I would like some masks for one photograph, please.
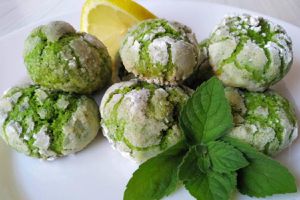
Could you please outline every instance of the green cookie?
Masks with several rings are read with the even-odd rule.
[[[169,84],[173,85],[184,80],[191,75],[198,66],[200,57],[200,53],[198,48],[196,39],[190,28],[177,22],[171,22],[164,19],[150,19],[142,22],[131,29],[127,34],[120,48],[120,56],[127,71],[132,73],[140,78],[152,83],[154,83],[162,85]]]
[[[57,157],[68,155],[79,151],[88,145],[95,137],[100,127],[99,122],[100,118],[97,104],[91,99],[85,96],[62,92],[57,92],[42,88],[38,86],[32,85],[33,86],[15,87],[9,90],[5,95],[0,98],[0,135],[7,144],[16,150],[29,156],[45,159],[53,159]]]
[[[217,26],[210,36],[208,49],[209,55],[209,62],[218,77],[226,86],[244,88],[250,91],[263,91],[280,80],[286,75],[290,68],[293,60],[292,47],[292,42],[290,38],[282,27],[273,23],[266,19],[243,14],[244,15],[236,15],[225,17],[221,23]]]
[[[95,37],[89,34],[76,32],[72,26],[65,22],[55,21],[45,25],[39,26],[30,33],[25,42],[24,49],[24,61],[30,76],[35,83],[48,88],[70,92],[88,94],[107,86],[111,79],[111,68],[112,66],[111,59],[105,46]]]
[[[249,92],[227,87],[225,93],[232,107],[232,111],[233,113],[235,126],[229,135],[247,142],[257,148],[258,150],[270,155],[274,155],[288,147],[297,136],[298,134],[298,128],[295,113],[292,106],[287,99],[282,97],[273,91],[269,90],[263,93],[257,92]]]
[[[176,86],[172,87],[168,86],[164,87],[136,80],[131,80],[124,82],[116,83],[107,90],[102,100],[100,108],[102,119],[101,123],[104,134],[117,150],[119,150],[123,155],[128,156],[139,162],[143,162],[149,158],[154,156],[166,149],[175,144],[183,138],[183,134],[180,129],[178,123],[178,118],[179,112],[182,106],[190,96],[192,90]]]

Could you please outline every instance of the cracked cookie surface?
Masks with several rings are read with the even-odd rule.
[[[269,90],[263,93],[257,92],[242,91],[242,90],[227,87],[225,90],[225,94],[231,105],[235,124],[233,130],[228,134],[231,136],[242,140],[252,145],[260,151],[270,155],[274,155],[281,151],[290,145],[297,136],[298,134],[298,127],[295,113],[293,107],[288,100],[282,97],[274,91]]]
[[[53,159],[57,157],[63,156],[80,151],[94,139],[100,127],[99,122],[100,118],[97,104],[91,99],[83,95],[78,95],[69,93],[52,91],[47,89],[44,89],[39,86],[31,85],[32,86],[16,87],[12,88],[0,98],[0,135],[6,143],[16,150],[29,156],[45,159]]]
[[[61,90],[69,92],[73,92],[87,94],[91,93],[106,86],[111,80],[111,59],[105,46],[95,37],[89,34],[76,32],[70,24],[60,21],[55,21],[45,25],[39,26],[32,31],[25,41],[23,56],[24,56],[24,62],[27,68],[29,74],[35,83],[51,89]]]
[[[157,154],[175,144],[184,137],[179,128],[178,121],[179,112],[182,106],[186,101],[191,93],[190,89],[173,86],[169,86],[163,87],[148,83],[136,80],[131,80],[114,84],[108,89],[103,98],[100,107],[102,119],[101,123],[104,135],[108,138],[115,148],[125,155],[139,162],[143,161]]]
[[[120,48],[120,55],[127,71],[131,72],[140,78],[149,82],[163,85],[165,84],[174,85],[184,80],[191,75],[198,66],[200,57],[200,52],[197,46],[197,41],[194,34],[190,28],[177,22],[171,22],[164,19],[150,19],[142,22],[136,26],[129,30]]]
[[[236,15],[225,17],[223,20],[215,29],[211,34],[208,48],[209,54],[209,62],[216,74],[227,86],[244,88],[250,91],[262,91],[269,87],[283,78],[289,70],[293,60],[292,47],[292,42],[290,38],[282,27],[266,19],[243,14],[244,15]]]

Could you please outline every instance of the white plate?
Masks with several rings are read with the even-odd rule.
[[[117,200],[122,199],[123,194],[126,184],[137,165],[131,161],[124,158],[110,147],[106,139],[99,135],[96,140],[83,151],[75,155],[60,159],[53,162],[47,162],[27,157],[12,150],[5,145],[0,140],[0,200],[97,200]],[[179,21],[190,26],[196,34],[199,41],[207,37],[209,33],[225,14],[234,12],[241,13],[246,11],[235,8],[193,1],[163,1],[157,2],[141,2],[158,16],[173,20]],[[40,24],[46,23],[50,20],[44,20],[38,23],[1,38],[0,43],[0,91],[1,93],[9,87],[18,84],[26,78],[26,71],[23,64],[22,55],[23,43],[25,38],[33,27]],[[294,102],[299,117],[300,101],[300,29],[292,25],[278,20],[272,19],[282,25],[287,30],[293,41],[294,53],[294,63],[292,68],[288,75],[274,88]],[[288,149],[276,158],[290,169],[296,177],[299,190],[300,186],[300,138]],[[80,11],[56,18],[60,20],[66,20],[78,28],[79,26]],[[183,189],[181,189],[166,199],[181,200],[194,199]],[[266,199],[284,199],[293,200],[300,199],[300,191],[296,194],[286,195],[279,195]],[[237,194],[236,199],[241,199],[245,200],[251,198]]]

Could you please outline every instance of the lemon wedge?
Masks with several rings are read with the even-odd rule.
[[[137,3],[131,0],[87,0],[83,6],[81,16],[81,20],[80,27],[81,31],[89,33],[96,36],[99,39],[106,45],[114,63],[121,43],[123,38],[127,32],[129,28],[141,21],[147,19],[152,18],[156,18],[156,16],[146,9]]]

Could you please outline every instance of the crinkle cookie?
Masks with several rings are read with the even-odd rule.
[[[106,86],[111,80],[112,66],[111,59],[105,46],[95,37],[89,34],[76,32],[74,28],[68,23],[60,21],[55,21],[45,25],[39,26],[32,31],[25,41],[23,57],[24,55],[24,61],[30,76],[35,83],[51,89],[87,94],[91,93]]]
[[[131,72],[140,78],[149,82],[160,84],[160,85],[169,84],[173,85],[184,80],[191,75],[198,66],[200,57],[197,41],[194,34],[191,29],[184,25],[177,22],[173,22],[162,19],[151,19],[142,22],[131,29],[127,34],[120,48],[120,56],[127,71]]]
[[[210,36],[210,43],[208,48],[209,54],[209,62],[218,77],[226,86],[244,88],[250,91],[263,91],[284,77],[289,70],[293,60],[292,47],[292,43],[291,39],[280,25],[275,24],[265,18],[252,16],[245,14],[241,15],[226,16],[223,20],[215,29]]]
[[[117,150],[119,150],[122,154],[139,162],[143,162],[149,158],[154,156],[166,149],[175,144],[183,138],[183,134],[179,128],[178,119],[179,112],[182,106],[190,96],[191,90],[186,88],[182,88],[177,86],[170,87],[170,86],[163,87],[148,83],[134,80],[114,84],[107,90],[101,102],[100,111],[102,118],[101,124],[104,134]]]
[[[33,86],[15,87],[9,90],[5,95],[0,98],[0,135],[7,144],[16,150],[29,156],[45,159],[53,159],[57,157],[68,155],[79,151],[88,145],[95,137],[100,127],[99,122],[100,118],[97,104],[91,99],[83,95],[79,95],[61,92],[57,92],[44,89],[38,86],[32,85]]]
[[[293,108],[289,101],[273,91],[269,90],[263,93],[243,91],[228,87],[225,90],[225,94],[231,105],[234,118],[235,125],[233,129],[229,134],[231,136],[242,140],[254,146],[258,150],[270,155],[274,155],[288,147],[297,136],[298,134],[298,128],[295,113]]]

